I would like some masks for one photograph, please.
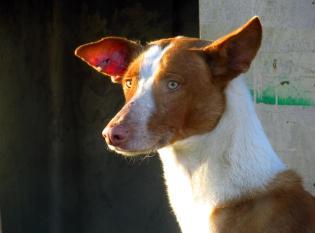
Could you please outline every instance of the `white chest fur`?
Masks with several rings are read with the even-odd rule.
[[[210,217],[212,203],[209,197],[209,193],[207,181],[207,167],[203,166],[199,167],[197,172],[196,170],[193,178],[192,174],[181,163],[173,153],[171,148],[164,148],[159,151],[161,160],[162,160],[166,184],[168,188],[168,193],[170,202],[183,233],[190,233],[194,232],[203,233],[209,233],[209,215]]]
[[[231,81],[226,91],[227,103],[226,110],[217,126],[213,131],[203,135],[193,136],[184,140],[177,142],[158,151],[163,164],[163,169],[171,205],[174,211],[183,233],[211,233],[210,224],[210,216],[211,212],[216,205],[241,196],[255,189],[263,189],[276,174],[286,169],[284,165],[276,155],[267,139],[259,121],[257,117],[247,89],[241,77]]]

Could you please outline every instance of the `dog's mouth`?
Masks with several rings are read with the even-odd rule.
[[[108,144],[107,144],[109,149],[116,152],[117,153],[126,156],[130,156],[147,155],[151,155],[155,153],[161,148],[167,146],[169,143],[168,137],[164,137],[149,145],[151,146],[147,145],[147,146],[142,148],[142,147],[138,145],[143,145],[146,143],[138,143],[137,142],[138,146],[127,145],[130,143],[126,143],[123,148],[123,146],[115,146]]]
[[[131,157],[135,156],[148,155],[152,154],[156,152],[156,150],[140,150],[138,151],[126,150],[119,148],[111,146],[108,146],[110,150],[115,151],[115,152],[124,156]]]

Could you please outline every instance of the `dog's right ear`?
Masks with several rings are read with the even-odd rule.
[[[261,43],[262,37],[262,27],[259,18],[256,16],[251,19],[245,24],[241,27],[225,36],[218,39],[209,45],[203,48],[203,52],[206,58],[211,70],[212,74],[217,80],[228,81],[236,77],[241,73],[246,72],[249,68],[252,61],[256,55]]]
[[[116,37],[106,37],[94,42],[89,43],[79,46],[75,51],[75,55],[81,59],[93,68],[99,72],[103,74],[111,77],[112,82],[116,83],[120,83],[122,78],[128,67],[130,63],[139,53],[142,47],[141,45],[135,42],[128,40],[124,38]]]

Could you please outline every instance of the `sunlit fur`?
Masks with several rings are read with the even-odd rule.
[[[224,203],[227,201],[239,198],[243,195],[248,195],[252,192],[263,189],[277,174],[286,168],[276,155],[269,143],[254,110],[250,96],[241,76],[235,80],[231,81],[226,90],[227,102],[227,108],[218,125],[213,131],[203,135],[194,136],[175,143],[159,150],[160,157],[163,163],[165,178],[168,189],[169,198],[178,220],[184,233],[202,232],[209,233],[209,217],[213,207]]]

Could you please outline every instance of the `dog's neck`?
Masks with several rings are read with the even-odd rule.
[[[226,109],[218,124],[213,131],[206,134],[191,137],[177,142],[158,151],[162,161],[167,185],[172,205],[172,196],[176,194],[176,198],[181,197],[191,199],[194,203],[207,204],[214,206],[239,198],[256,190],[261,190],[280,172],[286,169],[284,165],[275,153],[268,140],[256,115],[252,101],[242,76],[230,82],[225,92],[227,101]]]

